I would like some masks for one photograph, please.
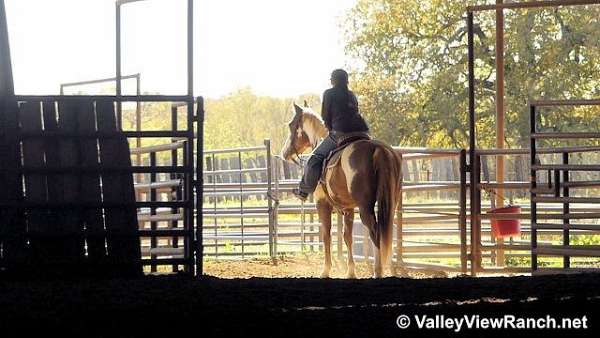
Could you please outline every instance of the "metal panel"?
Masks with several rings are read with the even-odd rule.
[[[530,196],[531,200],[531,262],[533,273],[538,273],[538,255],[563,256],[563,269],[571,269],[571,256],[586,257],[600,257],[600,248],[596,246],[571,245],[570,240],[571,230],[585,230],[597,234],[598,227],[587,224],[571,224],[571,220],[588,219],[600,219],[600,212],[575,212],[571,207],[571,203],[598,203],[600,199],[595,197],[571,197],[570,189],[577,185],[592,186],[598,183],[593,181],[570,182],[569,171],[600,171],[600,165],[585,165],[569,164],[570,149],[575,153],[581,149],[562,147],[562,164],[543,164],[537,158],[537,140],[541,138],[552,140],[559,140],[569,138],[574,138],[581,135],[596,135],[596,133],[580,133],[546,132],[540,135],[537,131],[537,114],[541,114],[534,102],[530,106],[530,118],[531,184]],[[562,245],[538,245],[538,229],[562,229]],[[568,101],[562,100],[560,101],[531,101],[539,102],[541,106],[546,107],[593,105],[600,105],[600,100],[578,100]],[[562,203],[561,213],[542,214],[538,215],[537,203]],[[537,171],[548,172],[549,178],[554,176],[554,183],[548,182],[549,188],[544,190],[537,189]],[[538,220],[562,220],[561,224],[555,223],[538,223]],[[553,196],[537,196],[543,194]]]

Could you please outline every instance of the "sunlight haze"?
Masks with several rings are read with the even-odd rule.
[[[258,94],[274,96],[295,96],[310,92],[319,93],[328,86],[329,73],[332,69],[347,65],[339,22],[344,14],[357,0],[260,0],[256,1],[236,0],[195,0],[195,94],[210,97],[219,97],[240,88],[250,86]],[[115,6],[113,0],[6,0],[11,49],[16,90],[18,94],[58,94],[60,83],[110,77],[115,75]],[[142,91],[165,94],[184,94],[186,89],[186,0],[148,0],[124,6],[122,12],[123,45],[123,74],[142,73]],[[83,91],[108,91],[115,85],[108,84],[101,87],[76,88]],[[132,83],[124,81],[124,94],[134,94]]]

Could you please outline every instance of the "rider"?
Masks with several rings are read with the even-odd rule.
[[[369,127],[359,112],[357,99],[354,93],[348,87],[348,73],[342,69],[335,69],[331,75],[331,83],[332,87],[324,92],[323,96],[321,116],[329,132],[327,136],[314,150],[304,169],[304,174],[298,188],[293,190],[293,194],[302,200],[306,200],[309,194],[315,191],[321,175],[323,163],[326,158],[332,150],[334,150],[339,142],[346,138],[358,135],[364,135],[368,137]]]

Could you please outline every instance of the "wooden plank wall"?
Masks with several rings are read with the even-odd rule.
[[[74,208],[65,208],[60,211],[59,222],[56,228],[53,232],[62,235],[57,237],[58,245],[60,249],[56,258],[58,264],[64,263],[66,265],[76,265],[84,258],[84,248],[83,227],[81,217],[81,210]],[[58,184],[57,195],[49,197],[60,203],[72,203],[80,201],[80,179],[81,175],[70,173],[60,173],[54,177],[54,181]],[[78,101],[66,101],[64,102],[59,102],[58,125],[58,131],[68,133],[74,133],[78,131],[77,120],[77,116],[79,112],[79,105],[85,103]],[[70,168],[75,167],[80,164],[79,157],[79,147],[81,140],[67,137],[58,139],[58,159],[60,168]],[[27,121],[22,121],[22,125],[28,123]]]
[[[48,214],[47,227],[40,229],[40,238],[38,238],[40,255],[45,255],[49,261],[54,261],[64,256],[62,250],[60,241],[54,240],[51,236],[44,237],[44,232],[50,234],[54,233],[56,236],[60,235],[61,222],[63,213],[62,210],[51,210]],[[43,103],[43,110],[42,115],[44,130],[48,132],[59,132],[57,103],[53,101],[47,101]],[[45,164],[48,167],[60,168],[60,159],[59,138],[49,138],[44,140]],[[56,175],[47,175],[47,198],[59,202],[53,198],[61,195],[62,189],[62,184]],[[29,122],[23,118],[21,124],[25,125]],[[49,262],[44,262],[43,266],[48,266]]]
[[[92,265],[100,265],[106,262],[106,254],[105,241],[102,208],[90,208],[82,210],[81,219],[86,231],[87,252],[88,258]],[[100,175],[95,173],[86,173],[81,175],[80,185],[86,189],[82,189],[80,197],[81,202],[93,204],[102,201],[102,197],[100,181]],[[78,128],[80,132],[89,133],[96,131],[96,120],[93,102],[81,102],[77,116]],[[99,151],[97,139],[92,138],[81,139],[80,148],[80,163],[84,166],[99,166]]]
[[[137,209],[129,207],[105,208],[105,221],[108,258],[111,266],[115,266],[120,275],[141,274],[141,253],[140,240],[138,232]],[[135,201],[135,194],[132,175],[128,173],[103,174],[102,180],[104,201],[108,203],[122,203],[126,205],[132,205]],[[118,166],[131,167],[131,157],[127,140],[124,136],[119,138],[99,139],[100,163],[108,166]],[[117,125],[113,101],[97,101],[96,106],[98,131],[117,131]]]
[[[31,251],[31,263],[38,261],[41,266],[48,266],[51,261],[52,254],[48,249],[48,237],[42,236],[46,234],[49,235],[48,231],[51,225],[49,217],[49,213],[47,209],[35,209],[28,212],[27,227],[30,238],[29,243]],[[47,176],[40,174],[34,173],[25,175],[25,185],[26,201],[41,204],[48,202],[47,188]],[[22,145],[23,161],[23,165],[30,168],[39,169],[43,168],[45,165],[43,142],[40,138],[24,139]],[[32,101],[22,105],[20,111],[20,120],[29,122],[22,125],[21,129],[25,132],[38,132],[42,130],[41,102],[37,101]]]
[[[140,244],[132,173],[125,171],[114,171],[102,174],[91,169],[101,166],[125,169],[131,167],[129,146],[125,135],[107,138],[89,137],[94,131],[114,132],[118,130],[113,101],[95,102],[89,99],[69,100],[57,102],[29,101],[20,104],[18,114],[1,114],[0,136],[0,202],[4,205],[0,210],[0,239],[2,246],[2,263],[11,272],[32,274],[36,276],[103,275],[133,276],[142,275]],[[36,137],[26,137],[20,142],[17,133],[19,128],[25,133],[43,135]],[[47,135],[58,132],[70,135],[55,137]],[[26,172],[21,176],[16,171],[22,165]],[[30,205],[27,213],[16,206]],[[76,133],[88,134],[88,137],[73,137]],[[105,202],[104,211],[100,203]]]
[[[26,260],[26,225],[23,210],[15,208],[23,199],[22,183],[17,170],[21,167],[20,148],[17,138],[18,120],[18,110],[16,104],[0,98],[0,188],[0,218],[0,243],[2,247],[2,266],[7,269],[15,270],[24,268],[22,262]]]

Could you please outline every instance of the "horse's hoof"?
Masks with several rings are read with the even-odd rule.
[[[320,278],[325,279],[329,278],[329,274],[327,273],[321,273]]]
[[[356,275],[353,271],[352,273],[347,273],[346,278],[349,279],[357,279]]]

